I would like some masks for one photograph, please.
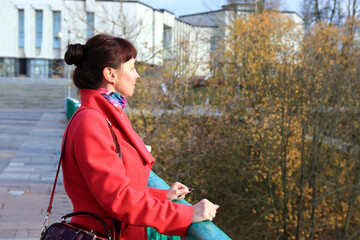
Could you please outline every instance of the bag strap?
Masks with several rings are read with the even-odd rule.
[[[47,224],[48,227],[49,225],[49,218],[51,214],[52,205],[56,187],[60,168],[61,166],[61,162],[64,154],[64,150],[69,129],[69,127],[71,123],[77,114],[83,110],[89,109],[93,109],[91,108],[82,108],[75,112],[75,113],[71,118],[67,127],[63,142],[60,156],[56,174],[54,182],[50,199],[49,204],[47,209],[47,213],[43,224],[43,229],[45,229]],[[112,128],[112,125],[110,121],[106,118],[109,128],[112,134],[113,140],[115,144],[115,151],[118,155],[123,162],[123,160],[120,146],[119,144],[116,136]],[[118,235],[120,239],[121,229],[121,222],[115,219],[114,220],[114,231],[116,235],[114,236],[114,240],[115,240],[116,236],[117,235]],[[108,230],[106,225],[105,225],[107,230]]]
[[[120,145],[119,146],[118,140],[112,128],[112,124],[111,123],[109,120],[110,119],[106,119],[109,126],[110,130],[112,134],[113,140],[115,144],[115,151],[118,155],[122,161],[123,161]]]
[[[112,128],[112,125],[108,118],[107,120],[108,124],[108,125],[111,131],[114,143],[115,143],[115,151],[118,155],[122,161],[123,161],[121,149],[116,136]],[[114,218],[113,221],[114,232],[113,236],[114,240],[116,240],[117,235],[118,236],[120,240],[121,236],[121,222]]]
[[[75,113],[70,120],[70,121],[67,127],[63,143],[60,156],[59,161],[55,178],[54,182],[50,199],[49,204],[47,210],[47,215],[44,222],[48,221],[48,217],[50,216],[51,212],[52,206],[55,190],[57,183],[62,158],[63,158],[65,145],[69,128],[70,125],[73,120],[77,114],[83,110],[88,109],[86,108],[76,111]]]
[[[106,224],[103,220],[102,218],[101,218],[97,215],[91,212],[85,211],[79,211],[77,212],[73,212],[68,214],[64,216],[62,216],[62,222],[65,222],[67,218],[74,217],[72,216],[85,215],[89,215],[95,218],[103,225],[107,232],[108,238],[108,240],[111,240],[111,234],[109,229]]]

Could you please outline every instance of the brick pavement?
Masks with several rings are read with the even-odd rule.
[[[23,240],[28,239],[30,240],[39,239],[43,221],[45,214],[60,153],[60,148],[62,136],[66,122],[65,112],[61,109],[24,109],[2,108],[0,111],[0,240]],[[53,206],[53,213],[50,218],[50,222],[59,221],[61,216],[71,211],[71,204],[64,190],[61,177],[60,178]]]

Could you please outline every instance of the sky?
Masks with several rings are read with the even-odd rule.
[[[165,9],[175,14],[176,17],[183,15],[191,14],[221,9],[221,6],[226,4],[228,2],[225,0],[138,0],[156,9]],[[299,4],[302,0],[281,0],[284,2],[282,10],[296,11],[300,15],[300,9]]]

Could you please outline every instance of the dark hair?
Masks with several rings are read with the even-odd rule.
[[[121,64],[126,62],[132,58],[136,58],[137,52],[132,43],[125,39],[111,36],[107,34],[98,34],[88,40],[85,45],[81,44],[70,44],[67,46],[67,50],[64,56],[65,62],[69,65],[75,64],[76,67],[73,74],[73,80],[75,85],[80,89],[84,88],[91,89],[96,89],[100,87],[103,79],[103,70],[105,67],[109,67],[117,69]]]

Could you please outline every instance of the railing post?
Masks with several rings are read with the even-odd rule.
[[[71,98],[67,97],[66,100],[66,108],[65,110],[67,119],[70,120],[70,119],[75,112],[80,106],[80,104],[78,100]]]

